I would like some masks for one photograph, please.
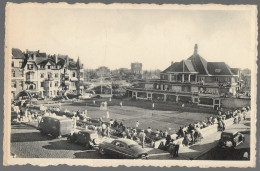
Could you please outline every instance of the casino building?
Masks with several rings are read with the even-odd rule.
[[[237,92],[240,87],[240,69],[236,68],[231,68],[224,62],[208,62],[202,57],[198,54],[198,46],[199,45],[195,44],[194,51],[193,55],[188,58],[188,59],[177,62],[172,63],[170,66],[160,73],[160,79],[154,80],[147,80],[141,81],[137,84],[127,89],[128,96],[137,99],[167,101],[173,102],[190,103],[195,103],[201,106],[211,107],[213,108],[220,107],[222,98],[231,97],[235,97]]]

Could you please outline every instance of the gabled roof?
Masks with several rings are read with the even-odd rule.
[[[191,61],[193,65],[195,70],[200,74],[202,75],[206,75],[208,74],[207,65],[207,61],[202,57],[198,54],[193,54],[192,56],[187,59]]]
[[[235,75],[238,75],[240,70],[239,68],[230,68],[232,73]]]
[[[26,59],[25,56],[21,50],[17,48],[12,48],[12,59]]]
[[[49,62],[50,64],[55,66],[56,65],[51,59],[48,59],[44,60],[36,65],[43,65],[44,66],[48,64]]]
[[[208,62],[208,66],[207,68],[209,72],[209,74],[214,75],[233,75],[233,74],[229,66],[224,62]]]
[[[193,65],[190,60],[183,60],[180,62],[176,62],[174,63],[161,73],[174,72],[196,72],[196,71],[193,66]]]
[[[36,57],[37,57],[40,58],[38,57],[42,58],[46,58],[47,56],[47,54],[46,53],[42,53],[38,52],[37,54],[36,52]]]

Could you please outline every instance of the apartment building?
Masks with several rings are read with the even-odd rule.
[[[18,59],[18,57],[13,55],[13,61],[12,65],[14,70],[19,63],[22,76],[23,87],[16,88],[16,90],[12,92],[14,98],[21,90],[25,90],[29,92],[34,96],[51,98],[59,95],[63,95],[69,92],[69,93],[82,94],[84,89],[83,84],[83,76],[84,78],[83,65],[78,58],[77,63],[72,59],[66,55],[48,55],[39,51],[30,51],[28,50],[24,53],[20,50],[13,48],[13,54],[18,54],[17,51],[18,51],[20,55]]]

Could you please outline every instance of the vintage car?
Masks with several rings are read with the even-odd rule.
[[[218,146],[222,148],[234,148],[245,141],[245,139],[244,135],[239,132],[235,130],[230,130],[228,131],[224,131],[221,133],[221,137],[219,141]]]
[[[123,138],[118,138],[120,139],[116,139],[111,142],[106,142],[106,141],[100,144],[99,145],[99,152],[101,155],[110,154],[117,157],[122,158],[131,158],[148,159],[148,153],[136,142],[132,140]]]
[[[92,94],[88,93],[83,94],[85,95],[79,96],[79,99],[83,100],[92,98]]]
[[[49,134],[55,137],[58,137],[67,136],[71,133],[72,129],[72,123],[71,119],[58,116],[44,116],[41,120],[38,125],[38,128],[42,134]]]
[[[87,149],[93,149],[94,147],[98,147],[99,141],[100,143],[98,135],[96,131],[88,130],[78,130],[76,131],[71,135],[67,137],[68,141],[71,142],[80,144],[86,146]]]

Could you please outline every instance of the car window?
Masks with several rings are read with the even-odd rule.
[[[125,148],[125,145],[122,143],[120,143],[119,146],[121,148]]]

